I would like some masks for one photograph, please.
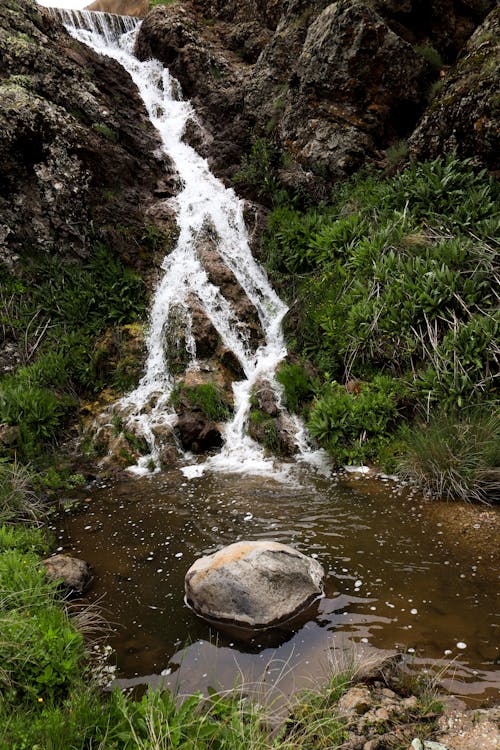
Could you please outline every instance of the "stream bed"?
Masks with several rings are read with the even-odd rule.
[[[297,479],[281,483],[265,477],[208,474],[189,480],[178,470],[97,486],[86,492],[83,509],[65,514],[57,528],[60,548],[89,561],[95,569],[95,579],[87,599],[99,602],[114,629],[109,642],[116,651],[117,675],[115,683],[123,687],[160,684],[186,692],[211,688],[229,689],[238,683],[271,685],[288,695],[297,688],[310,687],[326,678],[330,664],[340,663],[354,651],[368,654],[404,653],[407,667],[442,672],[439,685],[475,704],[498,700],[500,689],[496,548],[469,547],[460,531],[450,531],[446,516],[457,517],[463,506],[427,503],[419,496],[393,482],[350,476],[325,478],[305,468]],[[291,544],[306,554],[316,556],[327,572],[324,597],[298,619],[244,641],[234,632],[222,632],[197,617],[184,603],[184,575],[195,559],[241,539],[270,539]]]

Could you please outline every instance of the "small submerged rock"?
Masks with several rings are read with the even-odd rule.
[[[187,572],[185,580],[186,600],[196,613],[209,619],[233,623],[242,627],[265,628],[289,619],[302,610],[323,593],[322,585],[324,570],[317,561],[284,544],[264,541],[242,541],[230,545],[215,553],[201,558],[195,562]]]

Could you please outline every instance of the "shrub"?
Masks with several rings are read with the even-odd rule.
[[[391,179],[363,173],[336,188],[333,205],[302,213],[284,206],[271,213],[267,240],[267,267],[292,303],[287,332],[298,355],[311,360],[325,380],[347,381],[353,377],[369,380],[380,370],[413,384],[413,401],[446,401],[450,406],[491,397],[499,361],[498,337],[499,273],[498,258],[493,237],[500,219],[498,187],[484,172],[473,172],[470,162],[451,158],[413,165]]]
[[[285,398],[286,406],[293,412],[299,413],[304,407],[306,403],[312,399],[315,391],[315,385],[311,377],[303,366],[298,364],[285,364],[280,365],[276,377],[277,381],[283,386]]]
[[[339,463],[361,463],[376,456],[381,445],[389,441],[399,419],[398,400],[402,396],[397,382],[386,376],[375,376],[372,382],[359,384],[351,394],[342,386],[335,382],[325,385],[313,405],[309,419],[308,426],[311,433],[321,445],[329,450]]]
[[[500,499],[500,412],[497,406],[493,412],[475,409],[456,414],[439,414],[432,417],[430,421],[414,431],[407,439],[406,452],[398,467],[399,473],[413,482],[429,496],[435,498],[484,501]]]

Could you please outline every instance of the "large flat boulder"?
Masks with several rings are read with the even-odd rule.
[[[201,558],[195,562],[187,572],[185,580],[186,600],[196,613],[209,619],[232,623],[244,627],[259,628],[271,626],[289,619],[307,606],[323,592],[322,585],[324,570],[317,561],[284,544],[265,541],[242,541],[230,545],[215,553]]]

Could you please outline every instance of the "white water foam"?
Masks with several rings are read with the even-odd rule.
[[[141,458],[134,472],[145,473],[153,462],[159,464],[155,433],[161,427],[175,424],[176,416],[168,402],[174,383],[169,373],[166,361],[164,328],[170,314],[181,306],[188,323],[191,318],[187,301],[190,296],[198,299],[225,346],[235,354],[247,379],[233,385],[235,406],[234,417],[224,428],[224,444],[219,454],[206,460],[204,464],[185,468],[186,476],[198,476],[206,469],[228,472],[245,472],[282,478],[288,474],[285,466],[275,467],[273,462],[246,432],[251,390],[259,376],[268,379],[280,393],[273,377],[276,369],[287,353],[280,325],[287,309],[269,284],[266,274],[252,257],[243,216],[244,203],[210,172],[207,162],[182,140],[187,120],[196,116],[189,102],[181,100],[179,85],[157,59],[141,62],[132,54],[136,30],[120,35],[116,34],[117,21],[111,21],[107,15],[84,12],[61,14],[70,33],[99,53],[115,59],[127,70],[137,87],[154,126],[160,134],[164,149],[172,160],[184,187],[174,200],[180,233],[176,247],[163,261],[164,275],[156,291],[150,317],[147,344],[148,353],[145,372],[137,388],[119,403],[133,432],[143,435],[150,446],[151,454]],[[210,281],[196,253],[197,241],[209,225],[217,237],[217,249],[257,311],[266,340],[255,353],[251,351],[242,332],[242,325],[232,305]],[[315,456],[308,448],[302,430],[299,447],[302,457]],[[138,27],[138,19],[120,20],[125,29]],[[191,339],[192,365],[196,367],[195,344]]]

